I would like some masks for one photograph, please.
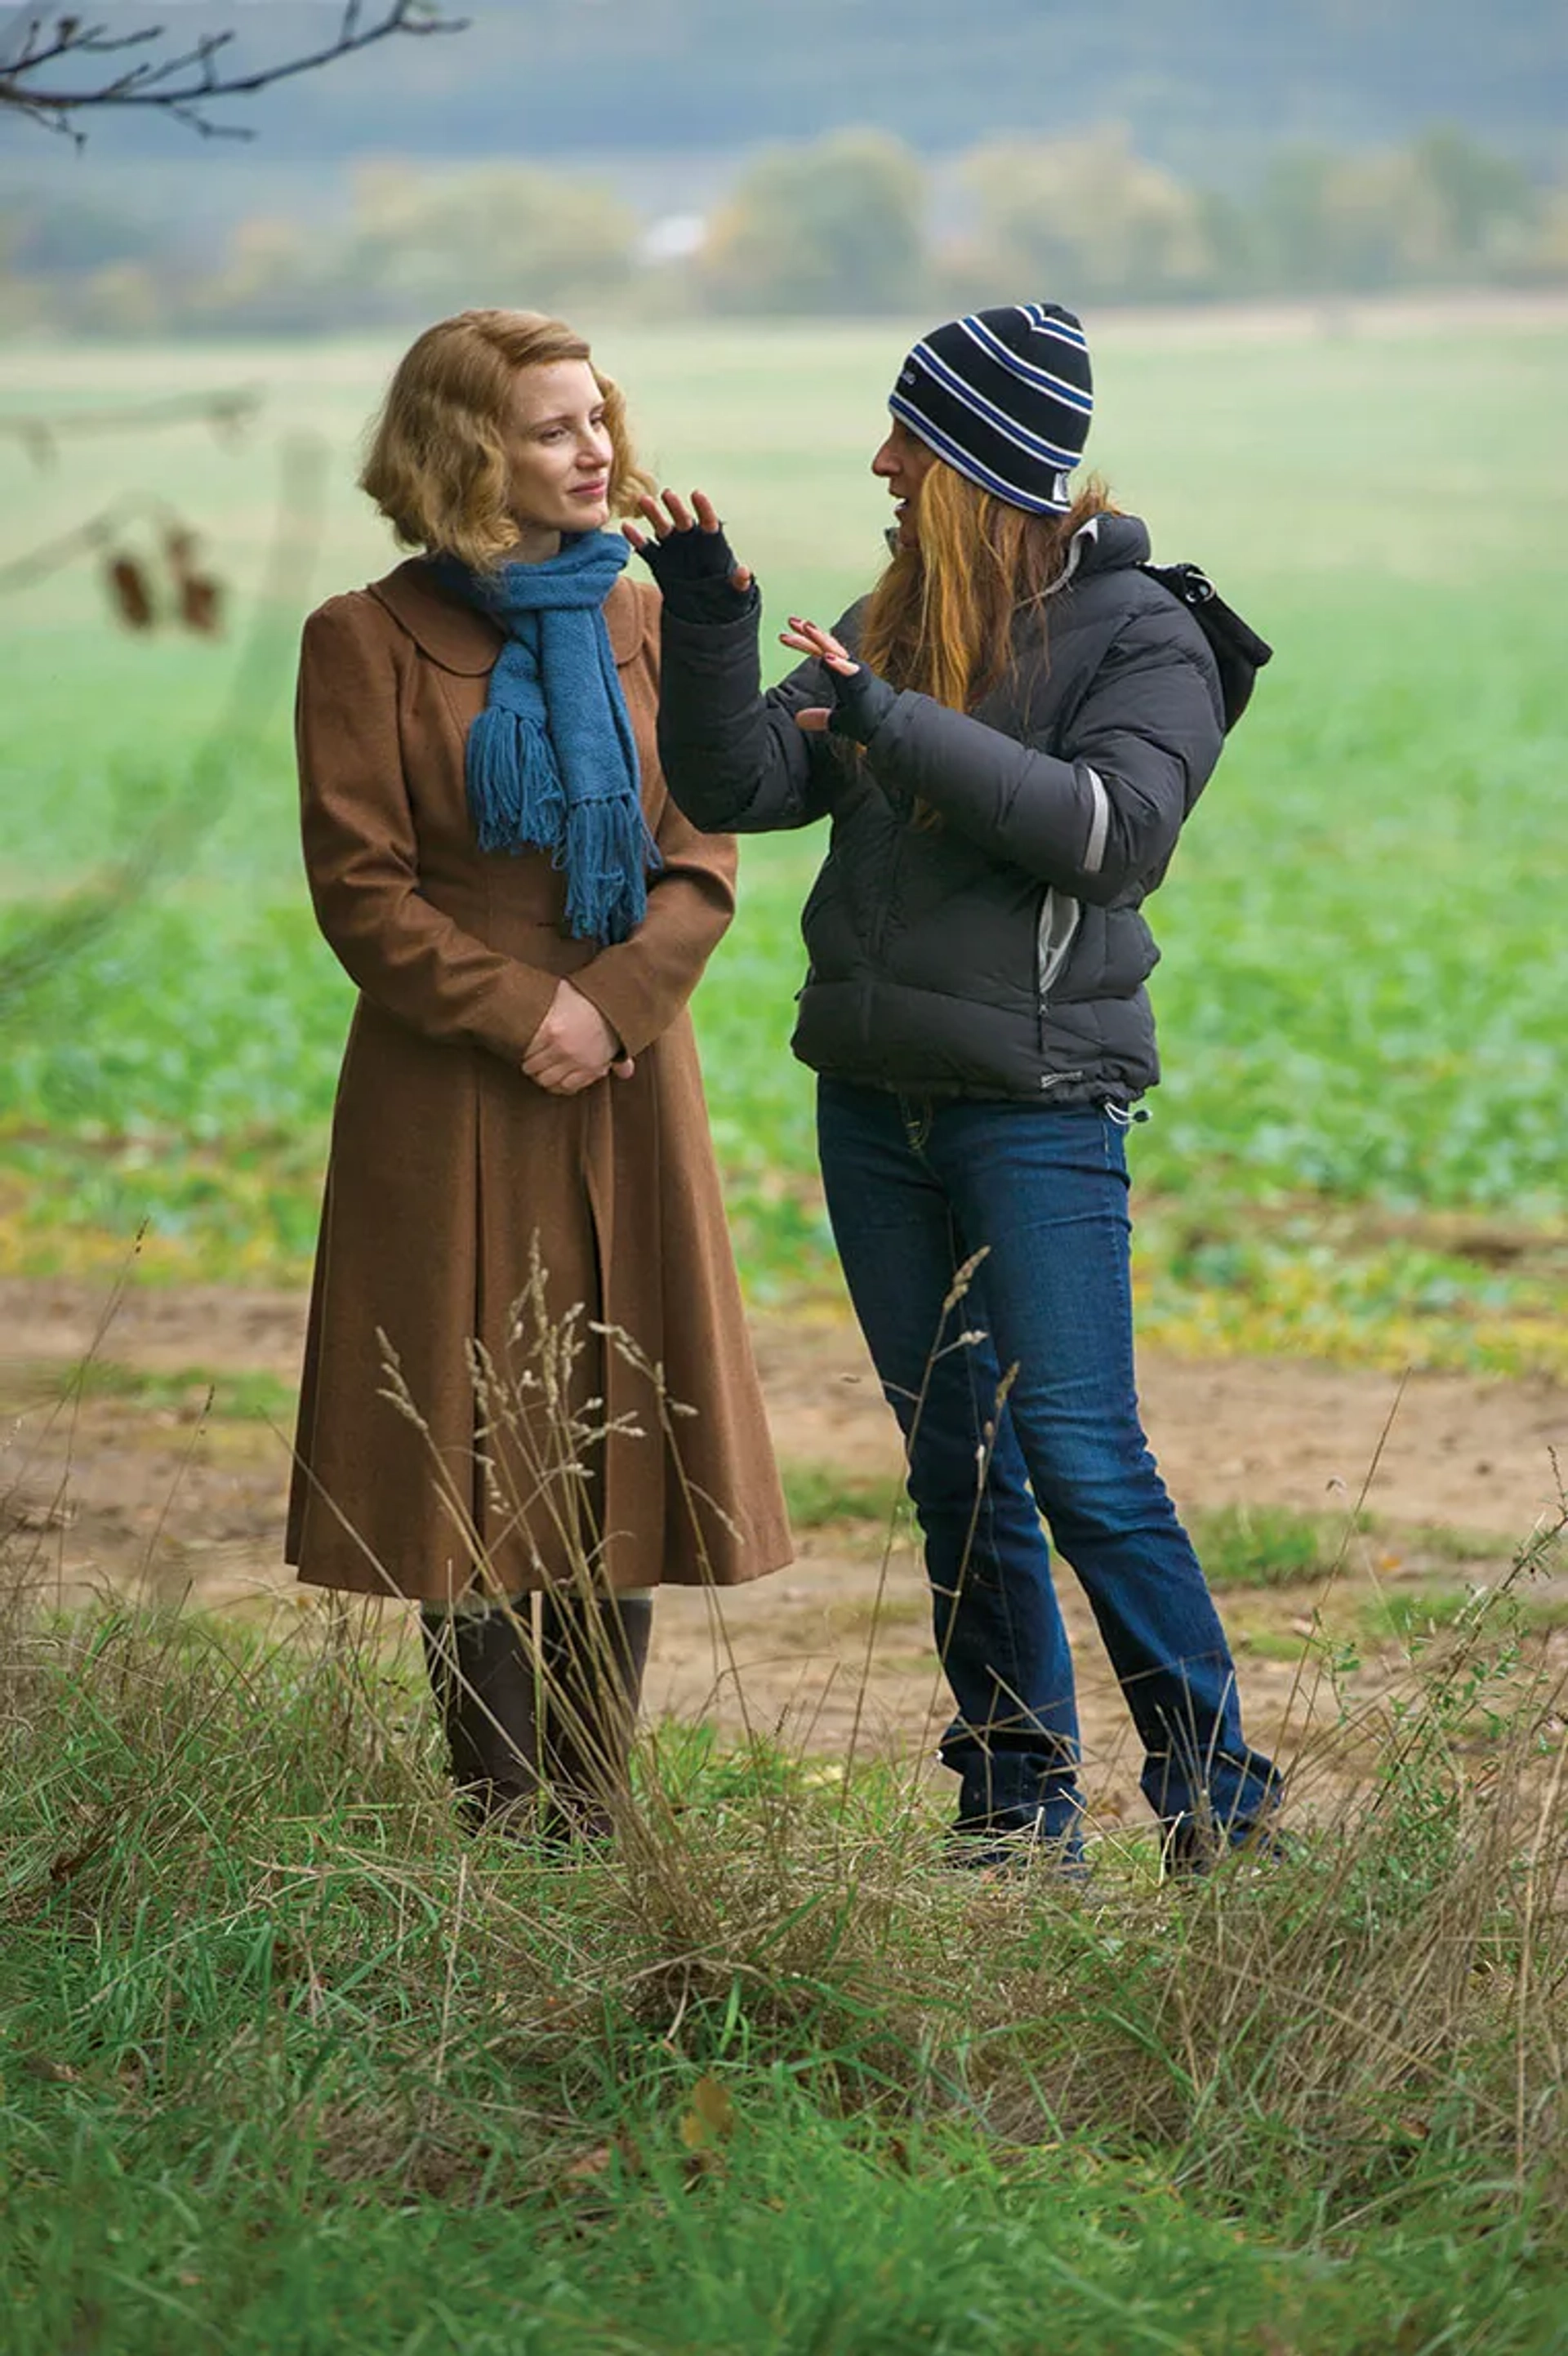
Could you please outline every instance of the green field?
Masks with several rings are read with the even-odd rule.
[[[1500,318],[1461,338],[1458,313],[1331,321],[1115,323],[1098,338],[1097,461],[1169,558],[1197,557],[1280,650],[1153,912],[1166,957],[1155,984],[1167,1077],[1137,1139],[1144,1332],[1186,1349],[1292,1349],[1388,1363],[1568,1369],[1559,1307],[1568,1258],[1564,741],[1560,612],[1568,580],[1568,325]],[[118,636],[81,567],[5,599],[5,833],[0,840],[1,953],[155,831],[165,862],[113,922],[7,1000],[0,1068],[0,1269],[107,1266],[145,1218],[147,1271],[292,1280],[305,1270],[348,988],[312,930],[296,867],[288,725],[294,610],[277,614],[236,699],[237,644]],[[130,486],[174,499],[234,584],[237,634],[251,633],[276,516],[279,437],[304,431],[324,448],[328,488],[319,515],[290,518],[292,608],[385,569],[386,544],[352,488],[354,443],[394,349],[360,346],[16,352],[0,363],[0,418],[253,381],[267,396],[257,427],[231,446],[196,426],[118,442],[62,435],[49,466],[3,438],[7,554],[43,541]],[[886,502],[867,473],[899,330],[703,328],[603,337],[659,472],[711,487],[774,605],[834,615],[875,570]],[[740,917],[697,1004],[714,1115],[748,1284],[772,1299],[834,1284],[812,1173],[809,1078],[786,1052],[800,958],[794,920],[820,847],[806,837],[746,846]]]

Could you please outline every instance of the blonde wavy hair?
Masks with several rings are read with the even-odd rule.
[[[921,692],[958,712],[972,712],[1016,664],[1015,620],[1022,609],[1045,614],[1047,598],[1068,567],[1073,535],[1095,515],[1117,512],[1102,482],[1091,477],[1066,515],[1037,515],[1001,500],[938,458],[924,477],[918,498],[918,545],[897,550],[872,593],[861,632],[860,652],[865,663],[897,687]]]
[[[654,483],[638,464],[618,386],[593,367],[588,342],[562,320],[526,311],[475,308],[442,321],[423,332],[400,362],[370,432],[360,483],[403,546],[449,553],[478,571],[490,571],[517,539],[517,525],[508,511],[509,469],[507,448],[510,407],[516,377],[521,369],[571,360],[588,362],[600,392],[613,453],[608,495],[612,515],[628,515]]]

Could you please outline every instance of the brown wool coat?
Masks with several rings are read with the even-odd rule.
[[[464,744],[502,639],[492,622],[448,596],[417,559],[362,592],[331,599],[306,623],[296,711],[305,858],[319,925],[360,991],[339,1083],[308,1329],[286,1551],[306,1582],[440,1601],[478,1583],[516,1592],[569,1574],[573,1549],[561,1533],[574,1490],[590,1500],[589,1547],[612,1585],[746,1581],[790,1559],[789,1539],[726,1232],[687,1001],[733,911],[734,845],[693,829],[666,797],[655,749],[659,602],[653,589],[618,579],[604,609],[641,761],[644,807],[662,853],[644,922],[630,941],[604,950],[564,934],[564,882],[543,855],[481,855],[466,807]],[[573,1405],[591,1426],[628,1423],[584,1451],[587,1483],[529,1471],[562,1456],[560,1432],[525,1384],[532,1327],[513,1331],[536,1234],[554,1320],[580,1306]],[[636,1073],[564,1098],[538,1088],[519,1067],[564,974],[599,1008],[636,1062]],[[476,1439],[476,1400],[467,1355],[476,1337],[508,1383],[522,1425]],[[586,1329],[593,1319],[620,1327],[664,1374],[667,1397],[696,1413],[662,1419],[655,1384]],[[379,1328],[392,1346],[426,1434],[388,1401]]]

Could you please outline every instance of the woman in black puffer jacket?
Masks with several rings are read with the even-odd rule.
[[[832,819],[831,847],[802,917],[809,959],[793,1048],[819,1075],[819,1144],[830,1216],[856,1314],[908,1444],[909,1489],[924,1531],[939,1651],[958,1707],[940,1754],[961,1779],[953,1857],[981,1863],[1046,1850],[1071,1869],[1082,1853],[1079,1737],[1070,1658],[1039,1516],[1084,1586],[1144,1747],[1143,1783],[1174,1869],[1203,1868],[1225,1847],[1266,1840],[1280,1779],[1243,1738],[1231,1657],[1197,1559],[1159,1475],[1138,1419],[1133,1358],[1125,1130],[1159,1070],[1144,982],[1158,956],[1141,911],[1221,749],[1223,717],[1214,656],[1190,612],[1144,570],[1148,535],[1094,487],[1070,493],[1092,406],[1088,350],[1078,319],[1054,305],[1025,305],[948,323],[913,348],[890,398],[893,425],[871,464],[898,503],[891,562],[876,588],[830,631],[797,616],[783,639],[807,659],[767,695],[759,688],[757,592],[703,495],[642,504],[650,537],[632,530],[664,593],[660,750],[671,796],[699,827],[744,833]]]

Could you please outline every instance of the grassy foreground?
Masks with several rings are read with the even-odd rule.
[[[463,1843],[451,1831],[417,1673],[349,1616],[275,1644],[192,1621],[110,1613],[56,1626],[14,1616],[0,1659],[0,2293],[15,2356],[61,2351],[615,2351],[848,2356],[925,2351],[1374,2356],[1562,2350],[1568,2244],[1560,1999],[1568,1965],[1561,1721],[1507,1614],[1423,1658],[1377,1734],[1378,1778],[1271,1871],[1161,1888],[1148,1847],[1100,1847],[1097,1904],[1039,1877],[996,1884],[940,1871],[924,1805],[893,1771],[869,1763],[841,1783],[760,1740],[724,1755],[697,1730],[659,1735],[615,1851],[562,1867],[495,1837]]]

